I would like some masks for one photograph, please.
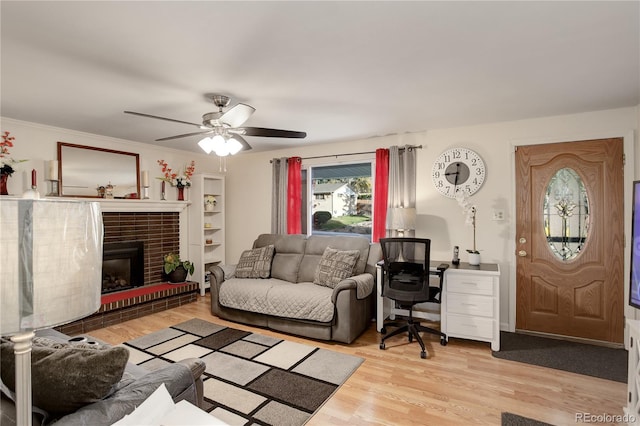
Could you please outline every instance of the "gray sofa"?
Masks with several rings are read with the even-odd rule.
[[[50,413],[45,416],[38,408],[34,409],[33,424],[78,425],[110,425],[130,413],[163,383],[166,387],[174,401],[186,400],[199,407],[203,407],[203,385],[201,377],[206,366],[202,360],[193,358],[183,360],[151,372],[137,365],[127,362],[119,382],[112,386],[110,393],[104,398],[81,407],[74,412],[63,415]],[[15,406],[12,400],[3,394],[1,403],[0,422],[3,426],[16,424]],[[36,337],[43,337],[47,340],[66,344],[70,337],[50,329],[36,332]],[[56,369],[73,368],[73,365],[64,365],[78,359],[76,355],[63,356],[47,355]],[[32,387],[34,395],[41,387],[32,373]],[[65,395],[56,395],[60,400],[64,401]],[[59,350],[62,352],[70,350],[66,347]],[[3,359],[3,368],[6,368],[6,359]],[[6,355],[6,347],[3,347],[3,355]],[[51,404],[61,405],[51,401],[46,401]],[[31,362],[42,362],[37,358]],[[125,352],[124,361],[129,356]],[[85,377],[86,382],[93,379]],[[71,377],[77,372],[70,372]]]
[[[359,236],[321,236],[262,234],[253,242],[253,250],[273,246],[273,257],[265,278],[239,278],[235,276],[234,268],[226,265],[210,267],[211,312],[220,318],[316,339],[351,343],[370,325],[373,314],[375,290],[375,266],[382,256],[379,244],[370,242],[367,238]],[[359,251],[354,267],[351,275],[332,286],[316,285],[318,268],[327,247],[341,251]]]

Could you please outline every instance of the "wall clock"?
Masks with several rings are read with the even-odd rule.
[[[471,195],[478,191],[484,182],[486,171],[484,163],[480,156],[475,152],[466,148],[457,147],[448,150],[441,153],[433,164],[432,175],[432,180],[435,187],[442,195],[455,199],[457,192],[464,191]]]

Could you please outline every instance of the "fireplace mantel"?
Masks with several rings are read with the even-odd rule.
[[[133,199],[95,199],[99,201],[103,212],[181,212],[187,208],[191,203],[191,201],[169,201]]]
[[[176,212],[183,213],[192,202],[190,201],[179,201],[139,199],[114,199],[92,198],[56,197],[44,197],[42,198],[56,199],[61,200],[66,199],[78,201],[96,201],[100,203],[102,212]],[[1,198],[23,198],[13,195],[3,196]]]

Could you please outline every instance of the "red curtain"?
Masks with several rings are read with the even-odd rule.
[[[376,161],[375,180],[374,197],[373,216],[374,218],[372,234],[372,241],[377,242],[382,238],[386,236],[386,222],[388,198],[389,152],[389,150],[381,148],[376,150]]]
[[[301,180],[301,163],[302,159],[299,157],[289,157],[288,162],[287,200],[287,230],[288,234],[300,234],[302,229],[301,226],[301,203],[302,199]]]

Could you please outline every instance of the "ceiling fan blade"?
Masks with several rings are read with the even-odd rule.
[[[233,137],[235,139],[243,146],[242,151],[246,151],[252,149],[252,148],[245,139],[240,136],[241,135],[234,134]]]
[[[202,135],[213,133],[213,130],[209,130],[211,131],[206,131],[196,132],[184,134],[168,137],[157,139],[154,141],[164,141],[182,138],[191,136]]]
[[[306,132],[295,131],[275,129],[255,127],[242,127],[244,128],[231,129],[228,131],[233,132],[237,131],[244,136],[256,136],[267,137],[290,138],[306,138]]]
[[[240,103],[231,108],[220,117],[219,121],[233,128],[238,127],[244,123],[253,113],[255,110],[255,108],[245,104]]]
[[[200,124],[198,124],[179,120],[168,118],[142,113],[130,111],[124,111],[124,113],[140,116],[150,118],[158,119],[168,121],[195,126],[200,128],[203,126]]]

